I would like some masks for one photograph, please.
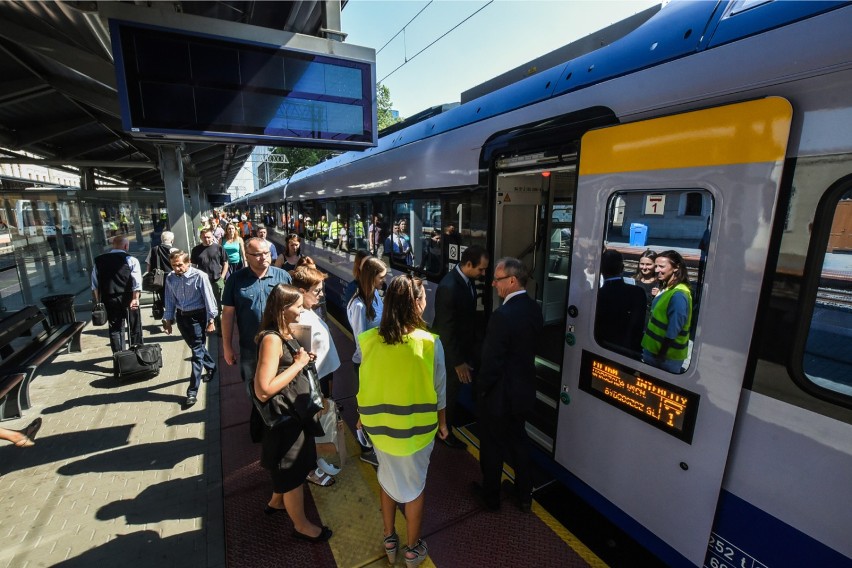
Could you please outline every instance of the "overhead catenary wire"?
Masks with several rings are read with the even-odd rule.
[[[376,56],[395,39],[399,34],[404,32],[407,27],[430,5],[432,4],[433,0],[430,0],[427,4],[423,6],[419,12],[413,17],[392,37],[376,52]]]
[[[444,33],[415,54],[410,58],[408,58],[401,64],[377,82],[377,84],[380,84],[405,65],[412,61],[412,60],[449,34],[481,11],[493,2],[495,0],[489,0],[488,2]],[[406,29],[404,26],[394,37]]]

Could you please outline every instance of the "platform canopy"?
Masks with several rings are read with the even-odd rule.
[[[124,181],[131,187],[158,189],[164,186],[158,167],[158,151],[154,142],[132,138],[123,132],[108,26],[101,13],[108,3],[91,1],[46,2],[0,2],[0,147],[11,150],[0,157],[23,162],[24,152],[44,158],[43,164],[54,167],[92,168],[100,174]],[[326,29],[339,30],[339,11],[345,1],[305,1],[288,2],[240,1],[180,1],[145,3],[121,2],[123,6],[140,10],[172,10],[181,13],[313,36],[335,38],[324,33]],[[182,142],[183,175],[198,179],[200,190],[209,193],[222,193],[229,187],[251,152],[251,145],[198,142]]]

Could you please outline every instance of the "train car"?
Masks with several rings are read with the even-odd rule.
[[[517,256],[532,269],[528,291],[540,304],[546,323],[537,358],[537,407],[527,426],[543,467],[667,564],[710,567],[851,566],[852,378],[850,291],[852,259],[843,246],[846,215],[835,215],[852,197],[852,42],[844,40],[852,26],[852,6],[845,2],[725,1],[669,3],[639,29],[606,47],[381,137],[377,148],[337,156],[231,206],[277,211],[286,228],[306,236],[304,247],[331,276],[328,301],[341,305],[356,247],[384,254],[393,269],[424,275],[431,291],[468,245],[484,244],[492,257]],[[601,253],[616,247],[631,261],[647,248],[679,250],[689,262],[694,311],[688,358],[678,374],[645,364],[638,355],[597,340],[595,333]],[[486,283],[480,290],[483,319],[500,304]]]

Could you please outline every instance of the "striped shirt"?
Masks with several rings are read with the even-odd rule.
[[[164,319],[168,321],[174,321],[176,310],[187,312],[206,309],[208,319],[214,319],[218,313],[216,301],[207,274],[191,266],[184,274],[179,275],[175,272],[168,273],[165,283],[165,304]]]

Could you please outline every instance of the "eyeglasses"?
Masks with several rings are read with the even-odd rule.
[[[252,253],[246,252],[247,256],[251,256],[257,258],[261,258],[265,256],[271,254],[269,253],[271,252],[268,251],[264,252]]]
[[[497,277],[493,277],[492,280],[496,282],[499,281],[509,278],[513,277],[513,275],[505,275],[507,276]]]

